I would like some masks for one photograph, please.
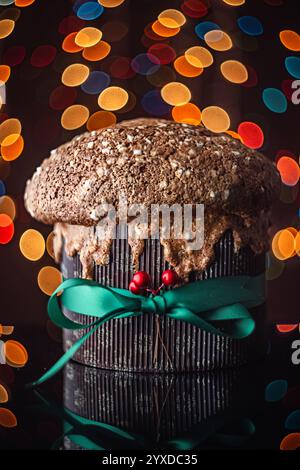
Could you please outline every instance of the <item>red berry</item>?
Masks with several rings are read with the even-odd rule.
[[[179,278],[177,274],[174,270],[168,269],[169,270],[165,270],[162,274],[162,281],[165,286],[173,286],[177,284],[179,280]]]
[[[134,294],[139,295],[141,292],[139,288],[134,281],[131,281],[129,285],[129,290]]]
[[[148,273],[144,271],[139,271],[141,272],[136,272],[133,277],[133,282],[140,288],[144,288],[148,287],[151,283],[151,279]]]

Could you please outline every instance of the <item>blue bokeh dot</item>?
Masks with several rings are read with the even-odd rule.
[[[144,95],[141,101],[142,106],[145,111],[146,112],[151,115],[156,116],[160,116],[165,115],[169,112],[171,108],[168,104],[164,102],[162,98],[159,90],[151,90]]]
[[[195,31],[197,35],[200,39],[204,39],[205,34],[213,30],[219,30],[221,29],[216,23],[208,21],[203,21],[205,22],[201,22],[195,26]]]
[[[95,71],[91,72],[88,78],[81,86],[81,88],[85,93],[93,95],[93,94],[97,94],[101,93],[104,89],[108,87],[111,81],[110,77],[107,73],[100,71]]]
[[[289,74],[294,77],[298,79],[300,79],[300,58],[295,56],[290,56],[285,58],[285,66]]]
[[[263,32],[263,26],[259,19],[253,16],[243,16],[239,18],[238,18],[237,22],[240,29],[245,33],[252,36],[257,36],[262,34]]]
[[[93,20],[99,17],[100,17],[104,10],[103,6],[98,3],[96,3],[92,1],[88,1],[88,2],[83,4],[79,7],[77,11],[77,15],[80,19],[87,20]]]
[[[1,179],[0,181],[0,197],[4,195],[5,195],[6,191],[5,185],[3,181]]]
[[[278,113],[284,113],[287,109],[287,101],[286,97],[282,91],[278,89],[274,88],[266,88],[263,92],[262,96],[264,104],[265,104],[267,108],[273,112]]]

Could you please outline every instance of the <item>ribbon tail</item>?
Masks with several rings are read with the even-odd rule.
[[[255,322],[247,309],[242,304],[234,304],[229,306],[223,307],[207,312],[201,313],[201,316],[188,309],[182,308],[174,309],[167,315],[173,318],[193,324],[202,329],[214,334],[235,339],[242,339],[251,335],[255,327]],[[220,328],[219,328],[214,325],[219,322],[223,323]]]

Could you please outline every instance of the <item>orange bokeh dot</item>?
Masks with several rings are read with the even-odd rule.
[[[8,325],[9,326],[5,325],[1,325],[2,330],[2,334],[5,335],[10,335],[12,334],[14,330],[14,326]]]
[[[243,142],[241,136],[236,132],[231,130],[227,130],[226,133],[232,137],[242,142]]]
[[[62,276],[60,272],[57,268],[50,266],[45,266],[39,271],[38,276],[38,280],[37,278],[39,288],[41,289],[43,293],[50,296],[57,288],[61,283],[62,281]]]
[[[10,242],[13,237],[14,233],[14,225],[12,219],[6,214],[0,214],[0,244],[6,244]]]
[[[1,144],[1,155],[4,160],[8,161],[12,161],[18,158],[22,153],[24,149],[24,140],[22,136],[17,134],[12,134],[6,137],[5,137]]]
[[[188,62],[195,67],[200,68],[205,68],[210,66],[213,62],[213,57],[211,53],[206,48],[198,46],[195,46],[191,47],[185,51],[185,57]]]
[[[277,323],[276,328],[280,333],[287,333],[295,330],[298,326],[298,324],[278,324]]]
[[[9,397],[8,394],[8,393],[5,387],[3,386],[5,385],[0,384],[0,403],[4,403],[8,402]]]
[[[279,260],[284,260],[289,258],[295,254],[295,238],[292,232],[288,229],[284,229],[277,232],[273,238],[272,243],[272,250],[276,258],[281,259]]]
[[[292,51],[296,51],[299,52],[300,50],[300,36],[297,32],[290,30],[282,30],[279,35],[281,43],[288,49]]]
[[[92,27],[85,27],[79,31],[75,37],[75,42],[78,46],[85,47],[89,47],[93,46],[98,43],[101,39],[102,37],[102,33],[99,29]]]
[[[8,409],[2,407],[1,409],[0,407],[0,426],[4,427],[5,428],[12,428],[17,426],[17,421],[16,417],[13,412]]]
[[[16,136],[20,136],[22,128],[21,123],[18,119],[14,118],[9,118],[0,124],[0,143],[1,145],[5,138],[11,135],[14,135],[14,139],[16,139],[15,135]]]
[[[36,1],[34,0],[15,0],[15,6],[20,7],[26,7],[31,5]]]
[[[99,3],[103,6],[107,8],[114,8],[120,6],[126,0],[98,0]]]
[[[96,130],[110,126],[115,124],[117,121],[115,114],[109,111],[98,111],[93,114],[90,117],[87,123],[87,129],[90,131]]]
[[[13,20],[9,19],[2,19],[4,20],[0,20],[0,39],[6,38],[6,37],[10,35],[14,29],[15,25],[15,23]]]
[[[225,61],[221,64],[220,69],[222,74],[229,82],[237,84],[241,84],[247,81],[248,79],[248,71],[246,67],[240,62],[236,60],[229,60]]]
[[[283,438],[280,444],[280,450],[282,450],[289,451],[298,449],[300,446],[300,433],[291,433],[289,434]]]
[[[73,105],[69,107],[63,112],[61,119],[61,126],[67,130],[74,130],[79,128],[84,125],[87,121],[89,117],[89,109],[86,107],[82,105]]]
[[[0,198],[0,213],[5,214],[9,216],[11,220],[14,220],[16,215],[16,208],[15,204],[13,200],[10,196],[5,195],[1,197]]]
[[[15,367],[23,367],[28,361],[28,354],[26,349],[20,342],[13,340],[9,340],[4,343],[3,347],[3,351],[6,361],[10,366]]]
[[[70,65],[64,70],[64,71],[62,75],[62,82],[65,86],[74,87],[78,86],[85,82],[86,81],[88,77],[90,72],[89,67],[83,64],[75,63]]]
[[[111,50],[111,45],[104,41],[98,41],[100,42],[95,45],[84,49],[82,54],[83,58],[89,61],[96,61],[101,60],[108,56]]]
[[[295,251],[298,256],[300,256],[300,230],[295,236]]]
[[[116,111],[121,109],[127,104],[129,97],[127,91],[120,87],[116,86],[112,86],[103,90],[100,94],[98,98],[98,103],[100,107],[104,110],[109,111]]]
[[[277,164],[277,168],[280,173],[281,178],[283,183],[289,186],[294,186],[298,183],[300,176],[300,169],[298,163],[292,158],[287,156],[283,156],[278,160]]]
[[[163,25],[157,20],[152,25],[152,29],[158,36],[165,37],[170,37],[174,36],[179,33],[180,29],[179,27],[177,28],[168,28]]]
[[[77,34],[77,32],[72,32],[65,37],[62,44],[62,49],[66,52],[71,53],[75,53],[80,51],[83,50],[83,47],[79,46],[75,43],[75,38]]]
[[[51,231],[47,237],[46,242],[46,247],[47,253],[48,253],[50,257],[54,258],[54,239],[55,235],[53,231],[52,232]]]
[[[9,66],[7,65],[0,65],[0,83],[6,83],[10,76],[11,72],[11,70]]]
[[[196,67],[192,65],[186,60],[185,56],[179,56],[174,62],[174,67],[175,69],[180,75],[191,78],[199,76],[203,73],[203,68]]]
[[[201,122],[201,112],[199,108],[195,104],[191,103],[188,103],[181,106],[177,106],[173,107],[172,111],[172,115],[173,119],[177,122],[190,124],[195,125],[199,125]]]
[[[20,250],[24,257],[31,261],[36,261],[40,259],[44,255],[45,249],[45,243],[43,235],[39,231],[32,229],[27,229],[22,235],[19,242],[19,246]]]

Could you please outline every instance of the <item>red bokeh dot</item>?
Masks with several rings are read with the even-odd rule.
[[[61,85],[54,89],[51,94],[49,98],[49,105],[52,109],[57,110],[61,110],[65,109],[70,106],[75,102],[77,96],[77,92],[76,88],[67,87],[63,85]]]
[[[56,56],[56,49],[54,46],[50,45],[43,45],[38,47],[37,47],[32,54],[31,57],[30,61],[32,66],[40,68],[45,67],[52,63]]]
[[[129,79],[135,76],[136,72],[132,69],[131,65],[131,61],[133,61],[128,57],[117,57],[111,65],[110,69],[110,73],[112,77],[122,79]]]
[[[3,63],[8,65],[11,67],[16,66],[22,63],[26,55],[26,50],[24,46],[12,46],[4,52],[3,57]]]
[[[281,333],[287,333],[295,330],[298,326],[298,324],[277,324],[276,326],[277,330]]]
[[[241,84],[243,86],[247,88],[250,88],[256,86],[258,82],[258,78],[256,70],[252,67],[248,65],[245,65],[246,68],[248,73],[248,77],[247,81]]]
[[[6,214],[0,214],[0,244],[5,244],[9,243],[12,239],[14,234],[14,224],[11,218]]]
[[[174,61],[176,57],[176,53],[174,49],[170,46],[166,44],[158,43],[159,44],[154,44],[148,49],[148,53],[149,53],[156,57],[159,61],[161,65],[166,65]]]
[[[243,143],[250,148],[255,149],[261,148],[264,142],[264,135],[262,129],[255,123],[248,121],[244,121],[239,125],[238,129],[238,133],[242,139]]]
[[[186,0],[181,6],[182,11],[188,16],[192,18],[199,18],[204,16],[208,13],[208,9],[204,2],[200,0]]]
[[[83,28],[86,23],[85,21],[77,17],[77,16],[72,15],[65,18],[60,22],[59,27],[59,33],[63,35],[68,35],[68,34],[73,32],[78,31]]]

